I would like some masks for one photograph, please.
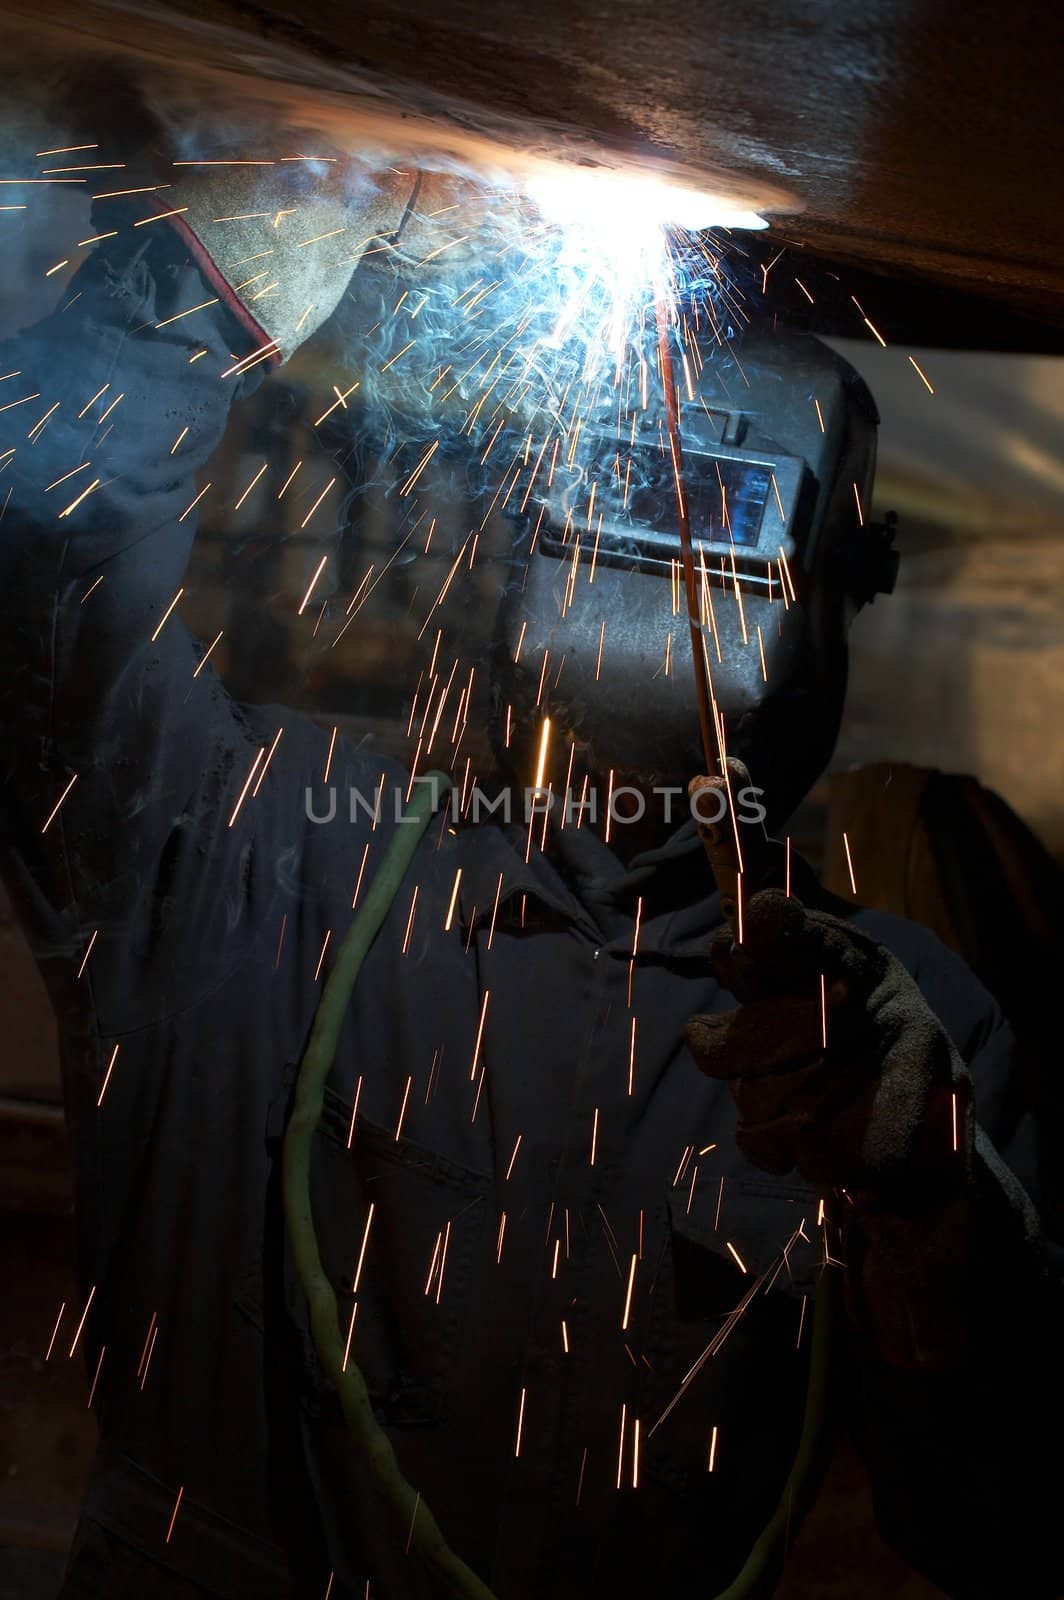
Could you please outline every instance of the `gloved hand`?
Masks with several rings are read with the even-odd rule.
[[[770,888],[753,896],[745,908],[743,944],[737,947],[726,929],[714,938],[710,957],[717,978],[741,1003],[726,1014],[695,1016],[686,1028],[686,1039],[701,1071],[729,1082],[739,1113],[738,1146],[754,1165],[778,1175],[794,1169],[821,1188],[840,1188],[906,1210],[934,1203],[965,1180],[972,1138],[967,1079],[956,1051],[903,966],[887,950],[848,924]]]
[[[375,170],[345,159],[297,158],[259,163],[192,166],[174,169],[174,181],[154,194],[150,205],[186,240],[209,283],[263,349],[273,346],[273,364],[286,359],[321,325],[337,306],[359,261],[368,250],[392,244],[402,229],[420,179],[412,168]]]

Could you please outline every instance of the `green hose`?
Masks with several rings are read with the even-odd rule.
[[[434,811],[437,796],[450,790],[450,778],[435,772],[436,783],[426,789],[423,784],[395,832],[360,911],[345,936],[318,1005],[311,1036],[299,1070],[293,1111],[283,1141],[283,1182],[284,1208],[297,1277],[308,1302],[314,1347],[328,1375],[336,1387],[349,1432],[362,1455],[371,1478],[402,1529],[409,1531],[409,1548],[460,1600],[495,1600],[491,1591],[448,1545],[432,1513],[404,1477],[390,1441],[375,1418],[363,1376],[353,1360],[344,1361],[344,1344],[335,1292],[322,1264],[312,1213],[310,1178],[313,1141],[322,1114],[326,1081],[332,1067],[344,1018],[359,970],[385,918]]]
[[[403,1475],[391,1443],[374,1416],[364,1378],[353,1359],[344,1360],[345,1344],[335,1292],[322,1264],[312,1211],[310,1180],[313,1141],[322,1115],[326,1082],[333,1064],[343,1023],[360,968],[390,908],[440,797],[452,787],[449,777],[437,771],[429,788],[422,785],[397,828],[360,910],[347,931],[317,1008],[311,1034],[297,1077],[294,1107],[284,1136],[282,1169],[284,1209],[296,1274],[308,1302],[312,1337],[319,1359],[336,1388],[350,1435],[361,1453],[372,1480],[408,1539],[408,1548],[458,1600],[496,1600],[491,1590],[447,1543],[431,1511]],[[790,1533],[815,1496],[819,1482],[825,1430],[834,1277],[825,1269],[816,1288],[810,1371],[799,1449],[776,1511],[755,1544],[738,1578],[715,1600],[752,1600],[769,1592],[761,1586],[776,1580],[783,1563]]]
[[[789,1548],[799,1524],[813,1504],[822,1480],[832,1440],[830,1425],[830,1373],[834,1331],[837,1325],[838,1274],[825,1264],[815,1287],[810,1359],[802,1427],[796,1454],[774,1513],[758,1537],[737,1577],[714,1600],[767,1600],[779,1581]]]

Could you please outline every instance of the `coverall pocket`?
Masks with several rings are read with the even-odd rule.
[[[471,1309],[473,1273],[488,1222],[489,1179],[359,1116],[351,1136],[351,1108],[328,1090],[311,1177],[314,1214],[322,1260],[337,1295],[342,1330],[350,1339],[350,1356],[364,1374],[377,1418],[387,1427],[408,1427],[438,1422],[447,1410],[447,1394],[455,1388],[459,1348]]]
[[[647,1352],[653,1369],[645,1409],[659,1424],[647,1453],[648,1472],[702,1502],[722,1492],[707,1476],[726,1443],[734,1471],[736,1441],[742,1439],[744,1457],[761,1436],[762,1449],[774,1453],[788,1436],[801,1401],[803,1352],[795,1364],[799,1333],[805,1314],[800,1298],[812,1287],[813,1252],[806,1240],[815,1237],[816,1196],[806,1185],[745,1172],[726,1175],[722,1193],[718,1177],[692,1196],[678,1188],[666,1196],[667,1242],[654,1294]]]

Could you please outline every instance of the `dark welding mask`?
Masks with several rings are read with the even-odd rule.
[[[772,823],[784,820],[824,769],[834,748],[846,689],[848,627],[859,606],[893,587],[898,559],[891,549],[892,523],[875,525],[869,517],[878,415],[867,386],[847,362],[813,337],[766,330],[745,336],[733,356],[707,355],[693,395],[681,396],[683,481],[698,572],[706,653],[728,752],[745,760]],[[704,769],[680,558],[674,474],[662,413],[651,407],[609,429],[586,430],[570,462],[563,450],[550,480],[533,490],[525,507],[513,573],[500,607],[493,663],[496,737],[500,763],[523,783],[532,783],[544,717],[551,718],[549,779],[557,792],[589,775],[594,785],[679,786]]]

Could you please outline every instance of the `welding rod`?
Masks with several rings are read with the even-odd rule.
[[[654,293],[658,348],[664,396],[667,429],[673,466],[681,556],[697,697],[701,738],[707,773],[720,768],[715,756],[714,722],[701,627],[701,619],[689,519],[683,485],[683,465],[676,391],[669,337],[669,323],[663,290],[659,284]]]

